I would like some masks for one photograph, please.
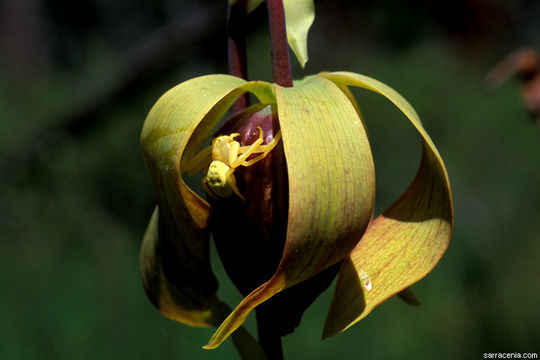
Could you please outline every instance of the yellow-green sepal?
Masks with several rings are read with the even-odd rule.
[[[157,207],[151,219],[142,244],[140,258],[142,280],[147,295],[160,312],[171,319],[195,326],[213,326],[213,309],[218,303],[216,292],[218,283],[211,270],[209,256],[209,233],[206,228],[210,210],[209,205],[189,188],[182,180],[180,166],[182,156],[191,136],[199,124],[210,112],[217,103],[236,88],[246,82],[231,76],[213,75],[193,79],[180,84],[164,94],[152,108],[144,124],[141,136],[141,143],[144,160],[152,179],[156,193]]]
[[[216,331],[205,348],[216,348],[246,319],[251,310],[282,290],[309,278],[325,268],[341,260],[350,252],[365,230],[372,215],[374,200],[374,167],[371,153],[365,130],[357,112],[344,93],[332,82],[322,77],[315,77],[294,88],[284,88],[274,84],[277,108],[289,178],[289,199],[288,222],[286,242],[281,261],[273,277],[246,297]]]
[[[144,160],[152,179],[156,194],[157,205],[143,240],[140,257],[141,275],[146,293],[155,306],[167,317],[193,326],[216,326],[224,316],[217,317],[216,313],[223,313],[216,295],[217,281],[211,270],[209,255],[209,231],[207,227],[210,210],[209,204],[187,186],[182,177],[182,164],[184,159],[193,155],[212,134],[225,113],[238,97],[247,91],[251,91],[261,100],[273,102],[273,90],[270,84],[262,82],[250,82],[228,75],[209,75],[188,80],[165,93],[152,108],[144,124],[141,136],[141,143]]]
[[[323,339],[343,331],[366,316],[378,305],[390,297],[404,290],[428,274],[441,258],[449,244],[453,227],[453,205],[448,175],[443,161],[431,139],[423,127],[418,116],[410,104],[394,90],[377,80],[354,73],[341,72],[324,74],[325,77],[341,85],[362,87],[380,94],[392,101],[407,117],[423,138],[422,160],[417,175],[405,193],[386,211],[372,222],[355,248],[345,260],[339,275],[332,302],[323,332]],[[407,298],[413,304],[412,295]]]
[[[285,12],[287,37],[288,43],[298,60],[303,69],[308,59],[307,38],[309,30],[314,21],[315,16],[313,0],[283,0],[283,4]],[[256,9],[264,0],[249,0],[247,3],[247,9],[248,13]],[[230,5],[234,4],[237,0],[229,0]]]
[[[303,69],[309,58],[308,56],[307,39],[309,30],[314,20],[315,16],[313,0],[284,0],[283,2],[285,11],[287,34],[287,39],[288,43],[298,60]]]

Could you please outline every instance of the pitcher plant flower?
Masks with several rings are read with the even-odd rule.
[[[149,113],[142,130],[141,141],[144,159],[155,188],[157,204],[144,237],[141,252],[141,270],[144,288],[151,301],[165,316],[188,325],[218,327],[205,348],[216,348],[229,336],[246,338],[242,324],[253,309],[269,308],[280,336],[290,332],[298,325],[303,311],[339,274],[323,332],[325,338],[343,331],[369,314],[375,307],[397,293],[411,304],[418,303],[409,288],[432,270],[447,249],[453,228],[453,205],[448,175],[443,161],[412,106],[392,88],[370,77],[350,72],[323,72],[296,82],[292,87],[261,81],[249,81],[230,75],[206,75],[183,82],[162,95]],[[404,114],[422,138],[422,158],[415,179],[389,209],[374,218],[375,192],[375,169],[363,117],[349,87],[360,87],[384,96]],[[209,252],[211,234],[227,273],[245,298],[231,311],[217,296],[218,283],[212,271]],[[236,101],[250,93],[257,103],[229,116],[228,112]],[[195,182],[201,181],[207,201],[191,185]]]

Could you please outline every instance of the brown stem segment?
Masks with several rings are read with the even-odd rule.
[[[247,14],[247,0],[236,0],[233,4],[228,6],[227,21],[228,53],[229,74],[246,80],[248,79],[247,72],[246,32]],[[233,112],[235,113],[245,109],[249,104],[249,98],[247,92],[237,100],[233,106]]]
[[[291,65],[288,48],[285,18],[285,13],[282,0],[267,0],[267,4],[271,41],[271,51],[274,83],[286,87],[291,87],[293,86]]]

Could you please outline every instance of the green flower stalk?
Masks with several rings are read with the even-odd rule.
[[[150,111],[141,134],[143,156],[156,192],[157,206],[144,238],[141,253],[141,271],[145,290],[154,304],[165,316],[188,325],[218,327],[205,348],[214,349],[232,334],[234,340],[246,332],[240,327],[252,309],[268,309],[284,326],[277,331],[282,335],[293,330],[305,309],[339,272],[333,299],[323,331],[323,338],[342,332],[367,315],[379,304],[398,293],[411,304],[417,302],[408,288],[432,270],[447,249],[453,228],[453,206],[448,176],[442,159],[412,106],[392,88],[370,77],[350,72],[329,72],[309,77],[288,87],[261,81],[249,81],[229,75],[208,75],[185,81],[164,94]],[[375,199],[375,172],[370,146],[359,108],[349,89],[352,85],[383,95],[400,109],[422,137],[423,151],[418,173],[406,192],[383,214],[373,219]],[[217,295],[217,282],[210,267],[209,244],[211,232],[227,272],[245,297],[231,313]],[[258,102],[219,125],[230,107],[247,92]],[[185,178],[199,171],[203,172],[203,183],[208,197],[208,202],[186,184]]]

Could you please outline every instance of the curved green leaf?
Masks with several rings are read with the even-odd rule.
[[[297,58],[302,68],[303,68],[308,60],[307,39],[308,33],[310,28],[313,23],[315,16],[313,0],[283,0],[286,20],[287,41]],[[247,9],[248,13],[256,9],[264,0],[248,0],[247,5]],[[234,4],[237,0],[230,0],[229,5]]]
[[[308,59],[307,38],[309,30],[314,20],[315,16],[313,0],[284,0],[283,3],[285,11],[287,34],[287,39],[290,46],[297,58],[303,69]]]
[[[405,289],[422,278],[430,272],[442,256],[448,246],[453,226],[453,207],[449,179],[442,159],[411,105],[396,92],[381,82],[362,75],[342,72],[323,75],[337,84],[362,87],[385,96],[391,101],[404,113],[421,135],[423,139],[423,149],[421,165],[415,178],[403,195],[386,211],[371,223],[363,237],[345,261],[340,272],[333,299],[323,333],[323,339],[343,331],[367,315],[375,307],[393,295]],[[413,298],[409,295],[408,300],[414,304]]]
[[[274,85],[278,113],[289,178],[289,204],[287,237],[283,255],[275,275],[245,298],[217,330],[205,348],[215,348],[241,324],[252,309],[282,290],[307,279],[327,267],[341,260],[351,251],[366,228],[372,215],[374,199],[374,172],[372,156],[363,125],[354,107],[340,89],[330,81],[321,77],[316,77],[297,87],[287,88]]]
[[[219,101],[246,81],[226,75],[212,75],[193,79],[176,86],[161,97],[151,110],[144,124],[141,136],[141,143],[145,162],[153,181],[158,206],[151,219],[141,247],[141,275],[146,293],[155,306],[167,317],[194,326],[215,326],[212,309],[218,304],[216,295],[217,281],[212,273],[209,258],[209,234],[206,227],[210,210],[209,205],[191,190],[181,179],[180,160],[191,136],[198,125],[211,111]]]
[[[145,162],[154,183],[158,205],[152,216],[143,240],[140,259],[142,280],[147,295],[158,309],[168,318],[194,326],[218,326],[230,312],[230,308],[218,300],[216,294],[217,282],[211,270],[209,258],[209,236],[207,223],[210,212],[209,205],[191,190],[182,179],[182,160],[197,150],[214,132],[221,118],[238,97],[247,91],[251,92],[262,102],[275,102],[271,84],[263,82],[249,82],[227,75],[210,75],[189,80],[175,87],[162,96],[150,111],[142,130],[141,141]],[[232,337],[242,359],[265,359],[264,354],[257,343],[245,329],[241,328]]]

